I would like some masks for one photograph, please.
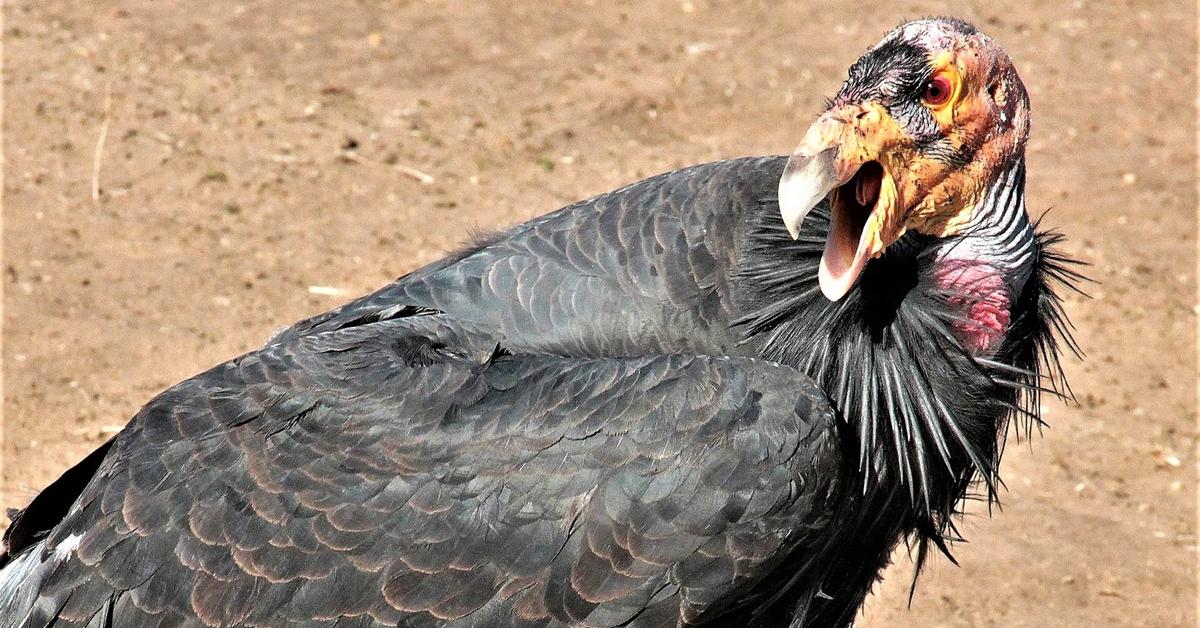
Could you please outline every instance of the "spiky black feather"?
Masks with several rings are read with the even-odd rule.
[[[1076,269],[1078,263],[1055,249],[1062,236],[1036,225],[1034,272],[1012,305],[1013,318],[1003,343],[991,357],[976,357],[964,349],[954,330],[961,318],[951,303],[956,295],[935,284],[933,268],[943,242],[911,232],[868,265],[858,286],[841,301],[831,302],[819,296],[817,273],[829,221],[828,205],[822,203],[811,213],[795,242],[769,212],[754,213],[741,242],[745,252],[737,272],[743,316],[734,322],[743,331],[742,343],[756,346],[765,357],[801,367],[830,395],[844,423],[855,434],[858,471],[866,499],[898,506],[890,491],[899,486],[915,519],[917,572],[922,567],[930,542],[949,556],[948,543],[958,538],[952,521],[974,480],[982,480],[989,505],[997,501],[998,470],[1008,427],[1013,421],[1025,433],[1041,422],[1039,406],[1041,394],[1070,395],[1059,361],[1063,346],[1078,354],[1056,287],[1074,290],[1083,277]]]

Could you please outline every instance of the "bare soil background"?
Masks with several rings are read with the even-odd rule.
[[[336,305],[441,256],[475,229],[506,226],[660,171],[719,158],[790,152],[856,56],[902,19],[949,12],[973,21],[1008,47],[1032,95],[1035,127],[1029,154],[1029,204],[1069,236],[1067,251],[1092,263],[1091,299],[1066,297],[1087,360],[1066,362],[1079,405],[1045,402],[1048,431],[1008,448],[1003,510],[989,518],[976,506],[962,526],[971,543],[956,546],[961,568],[937,557],[906,608],[911,565],[902,553],[864,609],[863,626],[1196,626],[1196,15],[1193,3],[1078,0],[1009,6],[993,2],[654,2],[369,2],[207,3],[11,0],[4,3],[3,384],[2,504],[17,506],[110,435],[153,395],[183,378],[262,344],[274,329]],[[98,201],[92,199],[93,157],[106,119]],[[332,297],[312,285],[346,291]]]

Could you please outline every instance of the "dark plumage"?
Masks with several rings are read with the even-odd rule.
[[[907,538],[940,546],[953,537],[952,514],[975,478],[993,487],[1006,428],[1013,416],[1036,421],[1040,373],[1058,383],[1056,338],[1068,337],[1053,286],[1074,278],[1048,233],[1032,234],[1030,267],[1010,300],[1011,318],[997,344],[970,349],[978,291],[946,280],[946,247],[984,237],[971,228],[939,238],[909,230],[868,266],[845,297],[830,302],[817,284],[833,209],[824,201],[808,213],[796,241],[781,220],[777,191],[787,157],[728,160],[664,174],[559,210],[469,247],[334,311],[298,323],[259,349],[179,384],[148,403],[120,434],[42,493],[9,527],[0,561],[0,626],[239,625],[671,626],[676,624],[833,626],[849,624],[895,544]]]

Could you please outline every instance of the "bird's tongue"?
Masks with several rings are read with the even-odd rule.
[[[861,169],[852,181],[854,185],[855,195],[855,199],[859,205],[868,208],[873,208],[875,201],[878,197],[882,181],[882,173],[880,168],[877,163],[873,162],[863,168],[872,167],[870,172],[866,173]]]
[[[885,173],[879,163],[871,161],[863,165],[847,183],[834,189],[830,194],[832,220],[818,272],[819,283],[824,296],[833,301],[838,300],[850,290],[870,259],[884,248],[883,231],[886,225],[885,204],[880,202],[891,191],[891,186],[885,186]]]

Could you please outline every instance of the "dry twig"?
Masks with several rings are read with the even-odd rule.
[[[111,81],[105,87],[104,113],[102,122],[94,153],[91,180],[91,193],[93,204],[98,204],[100,200],[100,170],[104,147],[110,122],[111,104]]]

